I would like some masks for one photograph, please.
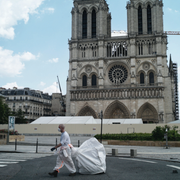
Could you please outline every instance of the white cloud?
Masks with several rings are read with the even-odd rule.
[[[44,13],[48,12],[46,13],[50,12],[48,13],[54,13],[55,9],[53,8],[45,8],[40,12]]]
[[[58,92],[57,91],[57,84],[55,81],[53,84],[48,87],[47,86],[44,90],[43,88],[43,93],[49,93],[50,94]]]
[[[24,20],[25,25],[27,23],[29,19],[29,15],[32,14],[37,13],[37,8],[41,5],[44,0],[0,0],[0,37],[1,37],[9,39],[14,39],[14,37],[15,35],[13,26],[17,25],[18,21]]]
[[[40,82],[40,86],[45,86],[46,83],[42,82]]]
[[[170,8],[167,9],[170,11],[172,11],[172,9]]]
[[[4,88],[9,89],[13,89],[15,87],[19,89],[23,89],[25,87],[18,86],[16,82],[11,82],[13,83],[6,83],[8,84],[1,86]]]
[[[53,63],[58,63],[59,59],[60,58],[54,58],[49,60],[48,61],[48,62]]]
[[[180,12],[176,10],[175,10],[176,13]]]
[[[29,52],[25,52],[21,54],[13,54],[13,51],[5,49],[4,50],[1,46],[0,48],[0,76],[16,76],[21,74],[23,69],[24,69],[25,65],[23,62],[23,61],[27,61],[34,60],[38,57]]]

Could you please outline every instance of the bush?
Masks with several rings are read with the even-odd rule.
[[[107,140],[138,140],[136,141],[140,140],[142,141],[145,140],[152,140],[152,137],[150,133],[149,134],[147,133],[133,133],[131,134],[104,134],[102,135],[102,139]],[[94,136],[96,137],[94,138],[100,139],[101,137],[101,135],[99,134]]]
[[[165,141],[164,136],[165,132],[166,134],[166,128],[168,131],[168,140],[171,141],[180,141],[180,134],[178,132],[177,128],[179,127],[175,126],[171,128],[169,128],[171,127],[166,125],[163,127],[158,126],[151,132],[153,133],[141,133],[123,134],[102,134],[102,138],[104,140],[124,140],[147,141]],[[95,134],[95,138],[100,139],[101,137],[100,133],[99,135],[98,133],[96,136]]]
[[[19,135],[18,131],[9,131],[9,135]],[[0,133],[8,133],[8,130],[4,129],[2,130],[0,130]]]

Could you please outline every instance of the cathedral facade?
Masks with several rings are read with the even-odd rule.
[[[174,78],[167,64],[167,34],[164,33],[163,24],[163,4],[162,0],[130,0],[127,4],[127,34],[123,36],[111,36],[111,14],[106,0],[74,0],[74,6],[72,9],[72,36],[69,42],[69,50],[70,54],[69,63],[69,69],[67,83],[66,106],[66,116],[92,116],[99,119],[99,114],[102,109],[104,119],[137,118],[142,118],[144,123],[166,123],[175,120]]]

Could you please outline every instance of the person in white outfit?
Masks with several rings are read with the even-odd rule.
[[[71,151],[70,146],[71,148],[71,143],[69,135],[65,130],[65,126],[62,124],[60,124],[58,128],[58,131],[62,132],[60,140],[60,144],[59,144],[51,149],[51,151],[53,151],[58,148],[59,151],[58,154],[56,162],[56,165],[53,170],[55,171],[49,173],[49,175],[56,177],[57,177],[59,170],[65,165],[70,172],[69,176],[73,176],[76,175],[76,170],[75,166],[71,157]]]

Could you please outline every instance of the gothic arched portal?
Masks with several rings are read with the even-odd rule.
[[[86,106],[80,110],[78,114],[78,116],[93,116],[96,120],[97,116],[96,113],[91,107],[87,106]]]
[[[130,118],[130,114],[128,108],[122,103],[118,101],[115,101],[109,105],[106,109],[104,114],[104,118],[107,119],[125,119]]]
[[[143,121],[143,123],[158,123],[158,114],[156,109],[149,103],[146,103],[142,105],[139,109],[137,114],[137,118],[141,118]]]

